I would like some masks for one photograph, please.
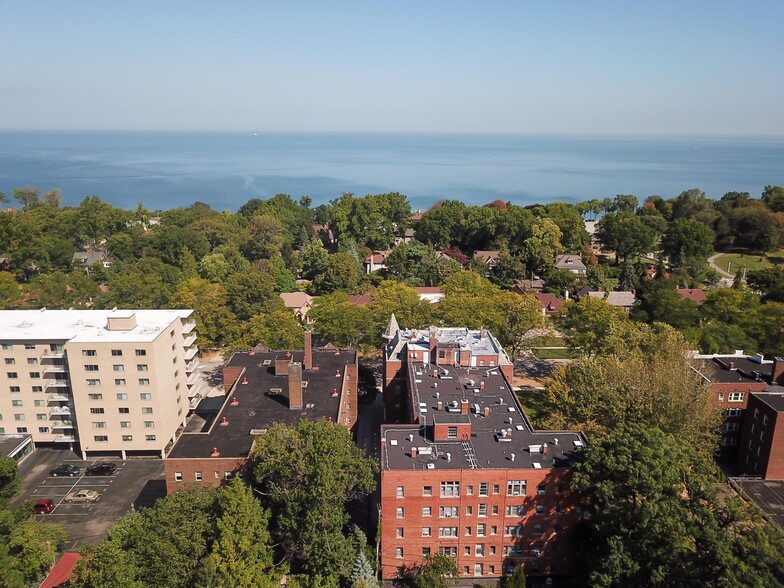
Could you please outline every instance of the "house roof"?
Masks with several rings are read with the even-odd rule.
[[[94,263],[100,263],[108,259],[106,252],[102,251],[98,251],[90,250],[92,251],[77,252],[73,254],[72,259],[74,261],[78,261],[86,265],[91,265]]]
[[[420,294],[444,294],[443,290],[439,287],[415,287],[414,289]]]
[[[611,291],[606,293],[602,291],[597,291],[595,292],[588,292],[588,296],[595,298],[602,299],[610,305],[620,307],[630,307],[634,305],[636,301],[635,293],[630,291]]]
[[[280,297],[287,308],[298,309],[313,303],[314,297],[311,296],[304,292],[293,292],[289,293],[280,293]]]
[[[348,301],[357,306],[363,306],[368,304],[374,300],[376,293],[374,292],[367,292],[357,295],[348,295]]]
[[[379,253],[377,252],[365,258],[365,263],[367,264],[371,263],[376,264],[380,264],[384,263],[387,257],[385,253]]]
[[[587,269],[580,256],[573,254],[562,254],[555,258],[554,266],[556,269],[579,270],[585,270]]]
[[[532,293],[539,303],[540,307],[546,311],[555,313],[559,311],[563,303],[564,302],[554,294],[550,293]]]
[[[488,263],[489,261],[497,259],[500,254],[500,252],[496,250],[478,250],[474,252],[473,259],[479,259],[485,263]]]
[[[755,382],[760,380],[769,381],[772,371],[773,362],[764,360],[761,355],[754,356],[736,355],[725,355],[723,356],[697,357],[696,367],[700,373],[714,383],[726,383]]]
[[[60,558],[49,573],[40,588],[56,588],[66,582],[70,577],[77,563],[83,556],[76,552],[64,552]]]
[[[685,299],[691,300],[700,305],[705,302],[706,298],[705,292],[701,289],[690,289],[682,288],[680,289],[676,289],[676,292],[681,295]]]

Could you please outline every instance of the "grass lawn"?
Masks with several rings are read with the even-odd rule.
[[[567,348],[559,349],[550,349],[532,348],[532,352],[537,358],[542,360],[565,359],[571,359],[574,357]]]
[[[731,262],[729,273],[734,274],[741,268],[745,267],[749,271],[769,268],[778,265],[784,264],[784,250],[779,250],[774,252],[770,252],[765,256],[761,256],[760,254],[735,252],[722,254],[714,261],[723,271],[728,271],[728,266]]]
[[[534,427],[538,428],[538,424],[543,417],[544,410],[546,405],[546,394],[544,390],[532,389],[525,389],[517,394],[526,414]]]

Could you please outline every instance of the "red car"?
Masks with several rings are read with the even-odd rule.
[[[37,514],[46,514],[51,512],[56,507],[52,499],[39,499],[34,506],[34,512]]]

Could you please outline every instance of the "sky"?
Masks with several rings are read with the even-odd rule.
[[[178,1],[0,0],[0,129],[100,130],[555,133],[605,135],[784,135],[784,53],[781,42],[784,3],[779,0],[535,1],[398,0],[394,2],[358,1]]]

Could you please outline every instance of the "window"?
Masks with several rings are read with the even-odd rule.
[[[510,480],[507,484],[507,496],[516,496],[525,495],[526,491],[526,480]]]
[[[144,372],[148,371],[148,365],[146,364],[137,364],[137,371]]]
[[[486,524],[481,524],[477,525],[477,536],[482,537],[486,536]]]
[[[448,426],[448,438],[452,439],[456,439],[458,434],[458,428],[455,426]]]
[[[439,527],[439,537],[458,537],[458,527]]]
[[[497,526],[493,525],[492,527],[491,525],[491,535],[497,535]]]
[[[137,349],[135,350],[135,354],[138,358],[138,356],[146,356],[146,350],[142,349]]]
[[[480,503],[478,506],[477,516],[483,517],[487,516],[487,506],[489,506],[485,503]]]
[[[10,392],[13,393],[19,393],[21,390],[22,389],[18,386],[10,386]]]
[[[536,505],[535,510],[536,514],[539,515],[543,515],[544,513],[544,505],[539,504],[541,505]]]
[[[14,416],[15,421],[24,421],[25,419],[25,415],[21,413],[15,413]]]
[[[154,421],[144,421],[144,427],[147,428],[154,428]]]
[[[431,507],[423,507],[422,510],[422,517],[431,517],[432,515],[432,511]]]
[[[102,394],[100,393],[90,393],[92,394],[88,394],[88,399],[91,400],[102,400]]]
[[[474,492],[473,491],[473,485],[468,485],[466,488],[466,495],[469,496],[473,496]]]
[[[718,401],[724,401],[724,393],[720,393],[722,392],[718,393]]]
[[[108,442],[108,436],[104,435],[96,435],[95,437],[94,435],[94,440],[97,442]]]
[[[123,354],[122,350],[117,349],[113,349],[112,351],[111,349],[111,355],[115,357],[118,357],[123,355]]]
[[[98,371],[98,365],[94,364],[85,364],[84,366],[84,370],[90,372],[94,372]]]
[[[425,557],[426,557],[431,555],[431,551],[430,547],[423,547],[422,550],[422,556]]]
[[[6,365],[14,365],[15,363],[15,359],[13,358],[5,358],[4,362],[5,362]]]
[[[496,484],[494,485],[493,486],[493,495],[498,495],[500,492],[500,486]]]
[[[396,518],[404,518],[404,507],[397,507],[396,510]]]
[[[141,378],[138,380],[138,384],[141,386],[149,386],[150,382],[150,380],[146,378]]]
[[[29,377],[32,379],[40,379],[40,372],[29,372]]]
[[[424,486],[422,495],[428,497],[432,496],[432,486]]]
[[[115,379],[114,382],[115,386],[125,386],[126,384],[126,380],[124,379]]]
[[[183,478],[182,472],[175,472],[174,477],[175,482],[182,482]]]
[[[40,421],[43,421],[48,420],[48,415],[44,413],[37,413],[36,415],[36,419]]]
[[[7,372],[7,375],[8,379],[16,379],[18,378],[18,374],[15,372]]]
[[[508,517],[520,517],[524,516],[525,512],[525,507],[522,505],[506,505],[505,516]]]
[[[90,413],[93,414],[104,414],[104,408],[90,408]]]
[[[101,383],[100,379],[87,379],[86,382],[87,386],[100,386]]]
[[[732,402],[741,402],[743,401],[745,397],[745,393],[743,392],[732,392],[729,396],[729,401]]]
[[[23,406],[23,401],[21,400],[12,400],[12,406],[16,407],[20,407]]]
[[[30,365],[37,365],[38,363],[38,359],[36,358],[27,358],[27,364]]]
[[[478,557],[484,557],[485,553],[484,548],[484,544],[476,544],[475,547],[475,556]]]
[[[12,350],[13,348],[13,344],[2,343],[2,349],[5,350]]]
[[[460,493],[459,492],[460,485],[459,481],[449,481],[447,482],[441,482],[440,487],[440,497],[459,497]]]
[[[27,427],[17,427],[17,433],[27,433],[28,431]]]
[[[537,495],[542,496],[546,494],[546,485],[544,484],[539,484],[537,490]]]
[[[481,482],[479,486],[479,496],[488,496],[488,492],[489,486],[487,482]]]
[[[130,412],[130,411],[129,407],[120,407],[119,406],[118,411],[120,414],[129,414]]]
[[[32,392],[36,393],[41,392],[43,391],[43,387],[39,386],[32,386]]]
[[[82,351],[82,356],[89,357],[93,357],[97,355],[97,354],[96,350],[92,350],[86,349]]]
[[[724,446],[735,446],[737,443],[737,436],[724,436],[721,441],[721,445]]]
[[[504,536],[509,536],[513,537],[517,536],[519,531],[520,527],[516,525],[508,525],[504,527]]]
[[[431,527],[422,527],[422,537],[431,537]]]
[[[469,505],[470,506],[466,506],[466,516],[472,516],[473,514],[473,507]]]
[[[732,421],[734,422],[728,422],[724,423],[724,427],[723,428],[725,432],[728,432],[737,431],[739,428],[740,423],[736,421]]]
[[[120,427],[123,428],[131,428],[131,422],[129,421],[121,421],[120,423]]]
[[[400,539],[404,538],[404,528],[402,527],[397,527],[396,530],[396,538]]]
[[[198,471],[199,472],[195,472],[195,481],[202,481],[202,472]]]
[[[151,400],[151,393],[140,393],[140,399],[143,400]]]
[[[535,525],[533,533],[535,535],[539,535],[543,534],[543,525],[539,524]]]
[[[106,423],[104,422],[92,422],[92,428],[97,429],[102,429],[106,428]]]
[[[456,558],[457,554],[457,546],[450,546],[448,547],[439,547],[438,551],[440,555],[445,555],[449,557]]]
[[[39,427],[39,433],[49,433],[49,428],[47,427]]]
[[[41,400],[34,400],[34,406],[38,407],[42,407],[45,405],[45,401]]]
[[[176,347],[176,343],[173,343],[170,350],[175,351]]]
[[[395,554],[396,552],[396,558],[401,559],[402,559],[404,555],[404,551],[403,547],[396,547]]]
[[[404,487],[402,486],[397,486],[396,491],[396,497],[399,498],[404,498]]]
[[[117,400],[127,400],[128,398],[128,397],[127,393],[117,393],[116,396]]]
[[[153,413],[153,409],[150,407],[142,407],[142,414],[151,414]]]
[[[763,415],[763,426],[764,426],[768,424],[768,415]]]
[[[156,436],[154,435],[145,435],[145,440],[148,441],[154,441],[156,440]]]
[[[459,517],[458,507],[456,506],[440,506],[440,517],[442,518]]]
[[[113,371],[118,372],[123,372],[124,370],[124,365],[120,364],[114,364],[113,367]]]
[[[492,514],[493,516],[497,516],[499,512],[499,507],[498,505],[494,505],[493,507],[492,505]]]
[[[464,534],[467,536],[471,536],[472,534],[472,527],[470,526],[466,526],[465,529]]]

